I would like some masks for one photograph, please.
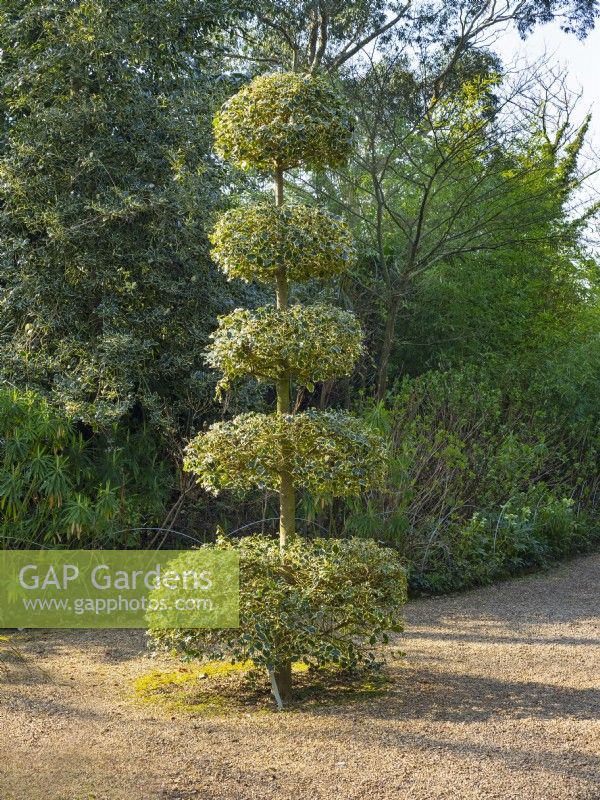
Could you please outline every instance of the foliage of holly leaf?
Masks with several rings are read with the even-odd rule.
[[[279,270],[284,267],[288,280],[305,281],[311,278],[325,280],[344,272],[354,263],[356,255],[351,234],[341,219],[319,208],[301,204],[288,204],[278,207],[273,204],[263,203],[231,209],[220,216],[210,236],[213,247],[211,255],[222,271],[230,278],[239,278],[247,282],[255,281],[273,283]]]
[[[281,470],[288,468],[295,485],[321,497],[336,497],[358,495],[383,482],[386,473],[387,449],[383,438],[364,421],[345,412],[310,410],[293,415],[242,414],[229,421],[216,423],[193,439],[186,448],[185,468],[194,474],[205,489],[215,494],[224,489],[242,491],[253,488],[279,490]]]
[[[309,169],[319,169],[329,166],[341,166],[346,162],[352,143],[353,119],[337,92],[325,78],[293,73],[274,73],[259,76],[228,100],[214,118],[215,146],[221,157],[244,170],[251,169],[270,171],[277,169],[285,170],[301,165]]]
[[[290,378],[301,385],[306,386],[338,376],[349,375],[362,352],[362,331],[354,314],[327,305],[295,306],[283,310],[272,307],[259,308],[254,311],[240,309],[220,318],[218,330],[212,335],[213,343],[208,352],[207,360],[209,365],[223,373],[219,388],[228,388],[232,379],[248,375],[270,382]]]
[[[66,2],[62,0],[1,0],[0,19],[0,382],[39,389],[73,418],[104,432],[117,423],[140,420],[162,431],[187,432],[189,418],[206,412],[212,392],[212,380],[197,370],[217,315],[236,306],[231,294],[247,287],[228,287],[210,262],[205,222],[219,201],[223,172],[212,156],[211,118],[228,90],[228,82],[213,79],[220,65],[208,46],[208,37],[224,22],[227,2],[190,3],[186,0],[107,2]]]
[[[381,547],[373,541],[355,538],[306,540],[296,537],[281,555],[278,543],[264,536],[252,535],[237,541],[219,537],[215,546],[220,550],[234,549],[240,557],[240,627],[231,629],[156,629],[149,632],[157,646],[190,658],[213,659],[226,658],[243,662],[250,660],[255,666],[275,671],[291,661],[300,661],[316,667],[336,664],[347,670],[373,660],[373,647],[388,640],[390,633],[402,630],[401,610],[406,600],[406,574],[396,550]],[[194,551],[188,556],[193,566]]]

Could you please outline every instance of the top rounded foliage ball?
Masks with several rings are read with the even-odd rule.
[[[289,73],[276,73],[257,77],[226,102],[214,119],[216,150],[223,158],[243,169],[273,170],[278,169],[286,170],[300,165],[314,169],[342,165],[346,162],[351,146],[353,123],[352,117],[337,94],[323,78]]]

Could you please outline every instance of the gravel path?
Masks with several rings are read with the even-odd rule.
[[[20,645],[33,665],[32,673],[16,666],[11,680],[0,683],[0,799],[5,800],[289,800],[325,798],[329,800],[408,798],[412,800],[494,798],[505,800],[600,799],[600,555],[574,560],[556,570],[461,595],[414,602],[407,607],[407,632],[399,642],[407,657],[394,668],[394,686],[388,695],[365,702],[302,712],[207,719],[171,717],[152,707],[136,707],[131,700],[131,679],[154,666],[142,655],[143,637],[139,632],[42,631],[21,635]]]

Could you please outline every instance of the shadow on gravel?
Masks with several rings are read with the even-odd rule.
[[[550,772],[595,786],[600,785],[600,758],[589,754],[584,756],[576,750],[566,751],[550,751],[542,748],[533,750],[497,745],[492,741],[479,744],[449,739],[416,737],[409,734],[402,737],[402,745],[421,749],[426,764],[428,751],[446,754],[450,757],[454,755],[463,756],[472,756],[483,762],[488,759],[493,759],[518,772],[531,771],[534,783],[536,771]],[[589,795],[590,800],[600,795]]]
[[[18,633],[14,632],[14,641],[31,660],[37,656],[46,657],[59,656],[65,653],[71,655],[81,652],[89,659],[91,654],[95,661],[109,663],[124,662],[138,659],[147,652],[145,631],[140,629],[125,630],[121,629],[65,629],[41,630],[30,629]]]
[[[52,721],[52,719],[67,719],[74,725],[83,724],[94,721],[104,721],[109,719],[104,711],[98,712],[90,708],[84,708],[78,704],[72,704],[53,698],[47,699],[15,696],[10,698],[8,705],[13,712],[18,710],[26,714],[29,720],[39,718],[44,721]]]
[[[599,663],[600,661],[600,638],[565,637],[550,637],[525,635],[521,637],[512,635],[499,635],[495,636],[488,633],[461,633],[438,631],[423,631],[411,629],[407,635],[407,639],[434,640],[489,644],[515,644],[538,645],[590,646],[599,648]],[[451,628],[450,624],[446,627]]]
[[[505,746],[495,743],[493,738],[476,743],[469,739],[469,724],[478,725],[492,720],[503,729],[512,727],[518,735],[519,720],[534,719],[540,720],[589,721],[600,720],[600,690],[565,688],[534,682],[514,683],[483,677],[463,675],[451,675],[419,669],[408,669],[398,677],[394,688],[386,696],[358,707],[337,708],[328,712],[339,718],[360,715],[361,725],[355,727],[357,739],[364,735],[366,745],[372,742],[375,735],[380,745],[421,750],[426,764],[427,750],[496,759],[515,769],[547,770],[600,786],[600,757],[579,752],[576,737],[567,747],[554,751],[546,749],[542,740],[539,750]],[[436,734],[415,733],[412,724],[416,720],[433,723]],[[443,739],[444,723],[463,726],[464,734],[458,738],[450,731],[447,739]]]
[[[508,721],[531,718],[550,720],[554,719],[577,720],[600,720],[600,689],[562,687],[536,682],[510,682],[489,677],[460,674],[451,674],[423,669],[408,669],[399,674],[398,681],[386,696],[363,707],[364,714],[381,719],[408,720],[413,718],[452,722],[480,722],[500,717]]]

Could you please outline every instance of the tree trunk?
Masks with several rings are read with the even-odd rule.
[[[288,446],[284,444],[282,452],[282,470],[280,476],[280,548],[283,554],[287,543],[295,534],[295,518],[296,506],[295,491],[291,474],[291,455]],[[287,376],[277,381],[276,389],[277,395],[277,414],[282,415],[290,414],[290,405],[291,383]],[[277,275],[277,308],[282,309],[288,308],[288,281],[285,269],[282,265]],[[280,207],[283,203],[283,175],[282,170],[278,169],[275,174],[275,187],[276,205]]]
[[[287,662],[287,663],[275,671],[274,675],[277,686],[282,702],[285,703],[291,699],[292,691],[292,667],[291,662]]]
[[[287,543],[295,536],[295,525],[296,503],[295,490],[291,473],[291,460],[292,456],[288,444],[284,441],[281,455],[282,467],[280,475],[280,522],[279,527],[280,551],[283,558]],[[292,691],[292,679],[291,662],[286,662],[274,675],[282,702],[286,702],[290,699]],[[277,381],[276,387],[277,399],[277,414],[284,415],[290,414],[291,386],[290,377],[285,377]],[[286,309],[288,305],[288,282],[285,266],[281,264],[277,276],[276,299],[278,309]],[[277,206],[281,206],[284,202],[283,191],[283,173],[281,169],[277,169],[275,175],[275,197]]]
[[[319,409],[324,411],[327,407],[327,403],[334,386],[334,379],[330,379],[322,382],[319,403]]]
[[[280,476],[280,549],[283,554],[287,543],[295,534],[295,513],[296,509],[295,492],[293,481],[289,468],[291,457],[288,444],[284,442],[282,446],[282,461],[283,467]],[[277,413],[282,415],[290,413],[290,379],[277,381]]]
[[[384,331],[384,336],[380,356],[378,372],[378,379],[376,395],[377,402],[381,402],[384,398],[386,393],[390,358],[395,336],[397,320],[400,308],[401,301],[399,295],[393,299],[389,308],[388,314]]]

